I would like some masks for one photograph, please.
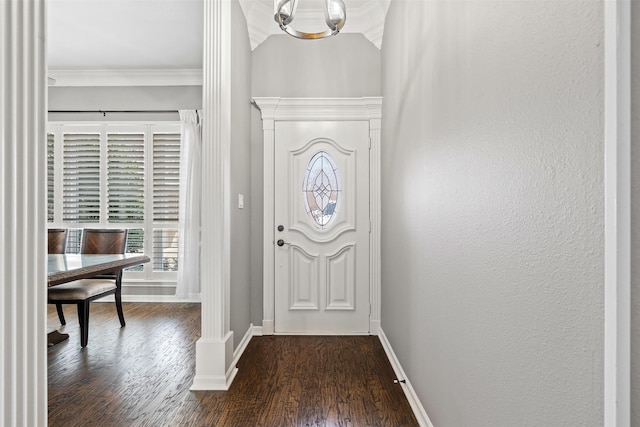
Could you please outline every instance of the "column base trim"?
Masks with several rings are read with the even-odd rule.
[[[237,373],[237,369],[233,363],[233,332],[230,331],[223,340],[199,339],[196,343],[196,373],[190,390],[194,391],[201,390],[228,390]]]

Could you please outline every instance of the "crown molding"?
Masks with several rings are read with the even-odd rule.
[[[253,50],[267,38],[272,34],[277,34],[280,30],[273,18],[273,10],[258,1],[248,0],[239,0],[241,8],[245,16],[252,50]]]
[[[381,49],[383,37],[385,20],[390,4],[390,0],[374,0],[366,3],[362,6],[356,9],[349,11],[347,22],[343,31],[355,33],[361,33],[379,49]],[[351,23],[354,26],[348,28]]]
[[[163,70],[48,70],[48,76],[54,80],[56,87],[87,86],[197,86],[202,85],[202,69],[165,69]]]
[[[371,0],[358,7],[347,7],[347,20],[341,33],[358,33],[362,34],[379,49],[381,49],[386,16],[391,0]],[[273,18],[274,11],[264,3],[254,0],[239,0],[247,22],[248,32],[252,51],[271,35],[283,34],[278,25]],[[298,9],[295,20],[295,25],[304,28],[312,27],[318,23],[319,16],[323,16],[322,9]],[[323,24],[324,20],[319,22]]]

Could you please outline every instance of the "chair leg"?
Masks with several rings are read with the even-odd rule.
[[[78,312],[78,318],[80,326],[80,330],[81,346],[83,348],[87,346],[88,340],[89,315],[90,309],[90,301],[82,301],[77,304]]]
[[[56,307],[57,312],[61,325],[66,325],[66,322],[62,308],[62,304],[58,304],[57,302]]]
[[[115,302],[117,311],[121,326],[122,327],[126,326],[123,311],[121,299],[121,293],[120,289],[117,289],[115,295]]]

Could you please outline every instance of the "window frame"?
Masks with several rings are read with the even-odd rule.
[[[152,258],[150,263],[143,264],[142,271],[125,271],[123,279],[137,281],[160,282],[175,282],[177,278],[177,271],[154,271],[154,264],[153,260],[154,252],[154,230],[167,229],[178,229],[178,221],[172,222],[154,222],[153,217],[153,148],[153,134],[165,133],[180,134],[180,123],[176,121],[156,121],[134,122],[109,121],[94,123],[61,121],[47,123],[47,140],[50,134],[54,136],[53,159],[53,192],[53,222],[47,222],[47,228],[66,228],[70,229],[99,228],[111,229],[122,228],[144,230],[143,252]],[[98,222],[64,222],[63,217],[64,200],[63,196],[64,152],[64,133],[100,133],[100,216]],[[109,222],[108,163],[108,134],[116,133],[144,133],[144,216],[142,222]]]

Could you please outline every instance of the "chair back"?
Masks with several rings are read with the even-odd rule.
[[[48,229],[48,254],[64,254],[66,250],[67,240],[67,236],[68,232],[67,229]]]
[[[81,249],[81,254],[124,254],[126,249],[127,235],[127,229],[84,229],[82,234]],[[111,273],[106,273],[95,277],[100,278],[116,279],[119,283],[122,273],[121,269]]]
[[[127,229],[84,229],[82,235],[81,250],[81,254],[121,254],[125,253],[127,236]]]

